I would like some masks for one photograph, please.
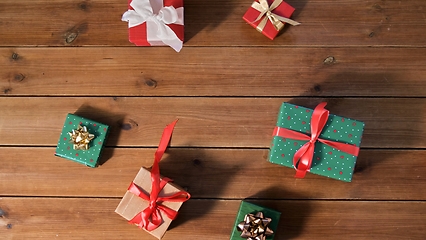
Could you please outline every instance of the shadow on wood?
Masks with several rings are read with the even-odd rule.
[[[185,37],[184,41],[185,43],[191,39],[201,31],[208,26],[212,31],[213,30],[224,21],[225,21],[235,7],[232,1],[225,0],[221,1],[211,1],[207,0],[199,1],[196,0],[192,2],[185,1],[185,20],[184,18],[185,26]]]
[[[240,167],[231,163],[229,165],[217,160],[215,161],[211,156],[207,156],[204,149],[193,149],[186,151],[171,148],[167,150],[168,154],[160,163],[161,174],[175,180],[176,185],[177,184],[181,186],[193,196],[203,196],[207,195],[220,196],[228,184],[232,184],[233,178]],[[199,211],[195,213],[192,211],[180,211],[182,212],[177,219],[173,221],[169,228],[169,230],[189,220],[193,221],[195,219],[201,218],[209,213],[214,207],[217,201],[208,201],[213,205],[207,205],[203,206],[203,211]],[[188,208],[192,209],[192,203],[196,204],[196,198],[192,198],[183,204],[182,209]],[[185,212],[191,212],[191,215],[185,216]],[[192,188],[188,188],[188,186],[192,186]],[[212,184],[215,186],[211,188]]]
[[[298,16],[303,10],[306,4],[306,1],[296,1],[290,0],[292,1],[284,1],[287,3],[295,9],[294,13],[291,15],[290,19],[297,21],[298,21]],[[276,38],[280,37],[280,36],[286,32],[288,28],[292,27],[296,27],[287,23],[283,26],[285,27],[277,34]]]

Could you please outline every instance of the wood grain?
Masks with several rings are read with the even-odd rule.
[[[113,211],[141,166],[150,167],[164,127],[179,118],[169,148],[160,164],[161,172],[192,194],[192,199],[184,204],[177,219],[172,224],[164,239],[228,239],[242,199],[281,211],[282,215],[275,239],[363,239],[426,239],[425,159],[426,155],[426,47],[426,0],[287,0],[296,10],[291,18],[302,23],[298,27],[287,26],[272,42],[241,19],[252,2],[245,0],[185,0],[185,46],[179,54],[168,47],[137,47],[128,41],[128,24],[120,20],[127,7],[128,1],[108,0],[1,0],[0,8],[0,239],[154,239],[149,234],[129,224]],[[325,100],[332,114],[364,121],[366,126],[352,183],[347,183],[308,173],[304,179],[294,179],[294,169],[268,163],[266,159],[280,105],[283,101],[312,108]],[[112,130],[99,167],[94,169],[53,155],[67,113],[72,113],[110,125]]]
[[[176,127],[171,145],[185,147],[269,147],[273,128],[276,124],[277,114],[283,101],[312,108],[321,102],[328,102],[327,108],[333,114],[364,121],[366,125],[361,147],[398,148],[426,148],[426,122],[425,117],[426,99],[422,98],[307,98],[180,98],[170,97],[166,98],[148,97],[144,98],[134,97],[63,97],[59,98],[39,97],[13,97],[11,98],[1,98],[0,105],[0,145],[22,145],[55,146],[68,112],[110,125],[112,129],[107,146],[157,146],[162,132],[165,126],[176,119],[181,119]]]
[[[426,97],[426,88],[424,78],[426,74],[426,48],[272,48],[268,47],[232,48],[205,47],[201,48],[188,48],[178,54],[173,53],[173,49],[156,47],[144,48],[118,47],[104,48],[92,47],[88,48],[0,48],[0,95],[9,96],[47,95],[52,96],[227,96],[381,96],[408,97]]]
[[[318,201],[266,201],[249,201],[275,209],[282,213],[275,239],[342,239],[342,237],[353,239],[403,239],[407,237],[411,239],[423,239],[426,233],[424,226],[426,222],[426,203],[413,201],[408,202]],[[150,235],[130,224],[113,212],[120,199],[107,199],[85,198],[81,199],[39,198],[1,198],[0,205],[6,216],[0,218],[3,238],[8,240],[17,238],[34,239],[51,239],[55,238],[78,239],[90,237],[90,239],[154,239]],[[230,200],[196,200],[192,199],[184,204],[177,219],[173,223],[163,239],[225,239],[229,237],[240,201]]]
[[[386,200],[424,200],[426,196],[424,191],[419,191],[426,183],[424,174],[426,170],[423,162],[426,157],[426,151],[410,150],[374,150],[362,149],[356,165],[353,182],[347,183],[308,173],[305,179],[294,178],[294,169],[273,164],[266,161],[267,149],[215,149],[169,148],[160,165],[161,174],[170,178],[190,192],[193,198],[257,199],[343,199]],[[7,148],[3,147],[0,152],[0,163],[2,167],[0,187],[0,194],[5,196],[110,197],[122,197],[141,167],[152,166],[155,149],[113,148],[105,148],[101,166],[95,169],[64,159],[52,155],[56,148],[35,148],[31,147]]]
[[[425,20],[424,11],[426,4],[423,0],[390,1],[346,0],[337,1],[307,0],[302,1],[288,0],[289,4],[297,9],[291,18],[302,23],[299,27],[292,27],[286,26],[281,34],[272,42],[241,19],[244,14],[250,6],[251,2],[243,0],[221,0],[217,1],[199,0],[185,0],[185,46],[251,46],[255,45],[270,46],[308,45],[313,46],[351,46],[355,45],[370,46],[426,46]],[[128,41],[127,23],[121,21],[121,16],[127,9],[127,1],[109,0],[78,1],[72,0],[49,1],[45,0],[32,1],[28,0],[7,0],[0,3],[1,14],[0,19],[0,46],[80,46],[88,45],[105,46],[133,46]]]

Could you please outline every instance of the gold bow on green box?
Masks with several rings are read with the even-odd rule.
[[[91,140],[95,137],[95,135],[89,133],[86,126],[82,126],[80,125],[79,124],[77,129],[73,129],[72,131],[67,134],[69,134],[71,138],[69,142],[73,144],[73,149],[76,150],[82,150],[84,151],[89,149],[89,144]]]
[[[264,217],[263,212],[257,212],[256,215],[252,214],[248,214],[244,216],[244,221],[240,222],[237,227],[237,230],[242,232],[241,235],[242,238],[246,238],[248,240],[265,240],[267,236],[272,236],[273,232],[269,227],[270,222],[271,224],[271,218]]]

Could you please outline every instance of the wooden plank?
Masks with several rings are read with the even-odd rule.
[[[72,113],[110,125],[112,129],[107,146],[157,146],[160,137],[165,125],[179,118],[180,120],[175,129],[172,146],[195,147],[269,147],[273,128],[276,124],[277,115],[283,101],[312,108],[321,102],[328,102],[327,109],[334,114],[366,122],[362,147],[387,148],[426,148],[426,121],[421,109],[426,109],[426,99],[422,98],[307,98],[199,98],[118,97],[64,97],[60,98],[40,97],[14,97],[0,99],[0,145],[23,145],[56,146],[67,113]]]
[[[357,239],[423,239],[426,234],[426,202],[406,202],[320,201],[250,201],[253,203],[267,206],[282,212],[275,239],[340,239],[344,238]],[[1,198],[0,204],[5,216],[0,219],[0,225],[3,239],[51,239],[55,238],[78,239],[90,237],[90,239],[154,239],[148,234],[128,223],[118,215],[113,212],[120,199],[98,199],[94,198],[72,199],[50,198]],[[199,200],[193,199],[184,204],[177,219],[172,223],[171,228],[165,235],[164,240],[173,239],[224,239],[229,238],[240,202],[239,200]]]
[[[179,54],[173,54],[169,48],[112,48],[0,48],[0,95],[13,96],[35,95],[104,96],[369,96],[426,97],[426,88],[424,78],[426,74],[426,48],[269,48],[261,47],[239,48],[219,48],[215,47],[189,48]]]
[[[362,150],[358,159],[352,183],[347,183],[308,173],[305,179],[293,178],[295,170],[266,162],[267,149],[194,149],[188,148],[180,149],[170,148],[167,152],[160,165],[162,175],[172,178],[175,182],[189,191],[194,198],[255,199],[319,199],[422,200],[426,199],[426,191],[418,191],[426,185],[424,159],[426,159],[426,151],[400,150]],[[103,164],[95,169],[64,159],[53,156],[54,148],[34,148],[30,147],[8,148],[2,147],[0,153],[0,164],[2,168],[0,175],[0,193],[4,196],[47,196],[88,197],[122,197],[142,165],[148,167],[152,165],[155,149],[107,148],[104,153]]]
[[[390,1],[346,0],[336,1],[308,0],[303,1],[287,0],[289,4],[296,8],[292,18],[303,24],[296,27],[286,26],[281,34],[272,42],[241,19],[244,14],[250,6],[251,2],[240,0],[229,1],[225,0],[211,1],[185,0],[185,24],[186,46],[236,46],[256,45],[271,46],[306,45],[314,46],[357,45],[369,46],[376,45],[409,46],[425,46],[426,42],[424,12],[426,4],[423,0]],[[0,45],[5,46],[31,45],[66,46],[100,45],[105,46],[132,46],[128,41],[127,24],[121,21],[121,16],[127,9],[127,1],[110,0],[80,1],[67,0],[55,1],[40,0],[36,1],[24,0],[7,0],[0,3],[1,13],[0,18]]]

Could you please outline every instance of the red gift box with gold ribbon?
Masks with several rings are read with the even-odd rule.
[[[301,24],[293,20],[289,19],[295,9],[291,6],[285,2],[281,0],[255,0],[252,4],[248,10],[243,17],[244,20],[266,36],[272,40],[274,39],[284,26],[285,22],[295,26]]]

